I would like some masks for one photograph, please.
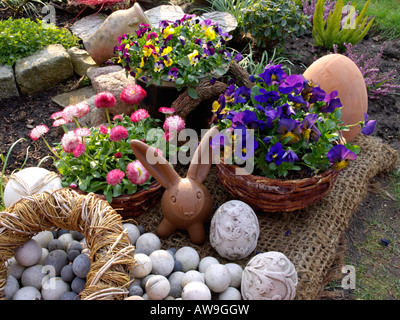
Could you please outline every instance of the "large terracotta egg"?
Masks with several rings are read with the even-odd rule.
[[[368,96],[364,78],[361,73],[357,65],[349,58],[340,54],[329,54],[318,59],[309,66],[303,74],[305,78],[319,84],[322,89],[327,93],[336,90],[343,106],[342,111],[342,120],[348,125],[356,123],[364,119],[364,113],[367,113],[368,107]],[[349,131],[341,132],[348,143],[362,130],[359,126],[351,127]]]

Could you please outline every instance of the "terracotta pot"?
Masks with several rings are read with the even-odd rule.
[[[368,94],[364,78],[356,64],[352,60],[345,56],[340,54],[329,54],[318,59],[307,68],[303,75],[307,80],[311,80],[319,84],[322,89],[328,93],[336,90],[343,106],[342,111],[342,120],[348,125],[354,124],[364,119],[364,115],[368,110]],[[347,131],[341,132],[348,143],[361,131],[360,127],[356,126]]]
[[[131,195],[126,194],[113,198],[113,199],[110,205],[124,218],[136,217],[147,211],[149,209],[160,202],[161,196],[164,190],[164,188],[155,180],[146,191],[146,189],[142,189]],[[106,197],[102,194],[96,194],[96,196],[103,200],[106,200]],[[76,191],[81,194],[88,194],[77,188],[72,188]]]
[[[268,212],[288,212],[304,208],[315,203],[327,195],[330,191],[339,173],[331,169],[320,174],[307,178],[295,180],[290,180],[272,179],[260,176],[246,174],[242,175],[236,174],[237,170],[245,170],[235,165],[229,165],[224,163],[222,158],[220,163],[216,165],[218,177],[225,189],[235,197],[250,205],[255,210],[260,210]]]

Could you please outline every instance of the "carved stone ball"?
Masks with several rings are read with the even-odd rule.
[[[146,283],[145,288],[147,294],[151,300],[162,300],[167,297],[170,291],[170,284],[167,278],[161,275],[154,275],[148,279]]]
[[[229,260],[238,260],[247,257],[252,253],[256,246],[260,231],[257,217],[251,207],[245,203],[239,200],[231,200],[221,205],[215,213],[211,221],[210,232],[210,243],[215,250],[219,253],[219,255]]]
[[[242,277],[241,288],[241,293],[244,300],[293,300],[295,296],[298,279],[297,272],[291,261],[283,254],[279,252],[272,251],[258,254],[251,259],[244,269]]]

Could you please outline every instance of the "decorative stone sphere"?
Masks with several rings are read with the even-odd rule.
[[[12,300],[41,300],[42,296],[40,291],[34,287],[30,286],[20,288],[18,291],[16,291],[12,298]]]
[[[20,287],[19,283],[17,279],[11,275],[8,275],[4,289],[5,300],[11,300],[14,295],[20,288]]]
[[[46,275],[47,274],[43,268],[43,265],[35,265],[25,269],[21,277],[21,282],[22,286],[32,286],[39,290],[40,290],[42,286],[42,282]]]
[[[194,281],[205,282],[204,275],[204,274],[196,270],[188,270],[184,275],[182,279],[182,288],[183,288],[189,283]]]
[[[140,236],[140,232],[137,226],[132,223],[123,223],[122,226],[127,229],[129,238],[131,239],[131,243],[134,245],[139,237]]]
[[[6,264],[7,268],[8,275],[11,275],[17,279],[17,280],[21,278],[22,274],[26,268],[18,263],[18,262],[15,258],[15,256],[14,256],[9,259],[8,259]]]
[[[167,278],[163,276],[159,275],[155,275],[151,277],[150,277],[146,283],[145,289],[147,294],[151,300],[161,300],[165,298],[169,295],[170,289],[170,284]]]
[[[45,191],[51,192],[62,188],[61,182],[60,178],[56,176],[50,171],[46,169],[38,167],[30,167],[21,170],[11,176],[4,190],[3,198],[5,206],[9,207],[19,201],[23,197],[41,193]]]
[[[63,246],[62,250],[67,251],[68,246],[72,241],[76,241],[73,238],[71,233],[65,233],[58,237],[58,240],[60,240]]]
[[[336,90],[343,106],[342,111],[342,120],[348,125],[354,124],[364,119],[364,115],[368,110],[368,94],[364,78],[358,66],[349,58],[340,54],[329,54],[318,59],[311,64],[306,70],[303,75],[307,80],[311,80],[316,83],[328,94],[333,91]],[[362,130],[357,126],[351,127],[349,131],[341,132],[348,143]]]
[[[210,288],[210,290],[216,293],[219,293],[225,291],[230,285],[231,281],[231,277],[230,273],[228,269],[225,265],[219,264],[213,264],[208,267],[204,274],[205,281],[206,285]]]
[[[296,270],[291,261],[283,254],[279,252],[272,251],[258,254],[251,259],[244,269],[242,277],[241,288],[241,293],[244,300],[293,300],[295,296],[298,282],[298,278]]]
[[[157,250],[152,252],[149,256],[151,260],[152,264],[152,272],[153,274],[157,274],[165,276],[167,276],[171,273],[174,268],[174,266],[175,262],[173,257],[170,253],[165,250]]]
[[[230,287],[239,288],[241,284],[242,275],[243,271],[243,268],[239,265],[235,263],[229,263],[225,264],[225,266],[229,271],[231,276],[231,280]]]
[[[176,260],[181,262],[182,264],[182,272],[186,272],[190,270],[196,270],[199,264],[200,258],[198,253],[194,248],[187,246],[186,246],[177,250],[175,254],[175,258]]]
[[[221,256],[229,260],[236,260],[244,258],[251,254],[256,247],[259,234],[259,225],[257,217],[251,207],[245,203],[239,200],[231,200],[221,205],[215,213],[211,221],[210,232],[210,244]]]
[[[183,288],[182,293],[182,300],[211,300],[211,292],[209,288],[203,283],[198,281],[194,281],[189,283]]]
[[[199,272],[204,273],[209,266],[213,264],[219,264],[219,262],[215,257],[207,256],[200,260],[198,268]]]
[[[171,287],[169,295],[173,296],[175,298],[181,297],[182,287],[182,283],[185,273],[181,271],[175,271],[177,272],[173,272],[168,278],[168,279],[170,283],[170,287]]]
[[[136,253],[134,256],[136,263],[132,270],[132,274],[134,278],[143,278],[150,274],[152,270],[152,262],[149,256],[143,253]]]
[[[241,300],[241,295],[240,291],[236,288],[233,287],[229,287],[224,291],[218,294],[218,300]]]
[[[46,230],[40,232],[31,238],[34,240],[43,248],[48,248],[50,241],[54,239],[54,236],[52,232],[48,230]]]
[[[138,238],[136,242],[136,249],[147,255],[150,255],[153,251],[161,249],[161,242],[158,236],[153,233],[145,233],[138,237]]]
[[[24,244],[18,247],[15,251],[15,258],[20,265],[27,267],[32,266],[38,263],[42,256],[42,248],[35,240],[31,239]]]
[[[59,277],[51,277],[43,283],[41,291],[42,296],[43,300],[60,300],[62,295],[67,292],[71,291],[70,285]]]

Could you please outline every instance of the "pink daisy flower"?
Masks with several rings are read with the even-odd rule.
[[[114,121],[118,119],[122,121],[123,120],[123,116],[121,115],[115,115],[113,118]]]
[[[185,128],[185,123],[183,119],[180,116],[176,115],[168,117],[165,119],[163,127],[165,131],[170,131],[179,132]]]
[[[61,143],[63,148],[66,153],[72,153],[77,146],[81,143],[81,138],[74,133],[74,131],[69,131],[62,136]]]
[[[49,131],[49,128],[45,125],[39,125],[37,126],[31,130],[30,135],[31,139],[35,141],[39,139],[42,136]]]
[[[161,113],[169,115],[173,114],[175,111],[175,109],[173,108],[164,107],[160,107],[158,111]]]
[[[50,117],[51,119],[56,120],[57,120],[63,117],[63,112],[61,111],[60,111],[53,113]]]
[[[139,85],[128,85],[127,87],[123,89],[120,96],[120,100],[125,103],[130,104],[138,104],[145,98],[147,94],[145,90]]]
[[[77,110],[77,118],[80,118],[84,116],[89,113],[90,109],[89,105],[85,102],[81,102],[76,105],[75,106]]]
[[[135,160],[127,165],[126,172],[126,174],[130,182],[137,185],[140,185],[144,183],[149,179],[150,175],[150,174],[142,164],[139,160]]]
[[[163,136],[164,139],[169,142],[170,141],[172,140],[173,136],[169,131],[166,131]]]
[[[74,131],[75,134],[80,137],[86,137],[91,136],[91,132],[90,129],[86,128],[76,128]]]
[[[115,106],[116,104],[116,100],[112,93],[108,92],[99,92],[95,97],[95,107],[100,108],[111,108]]]
[[[66,107],[65,107],[62,112],[62,116],[65,121],[68,122],[74,122],[74,117],[78,117],[78,109],[75,105],[71,105]]]
[[[120,152],[118,152],[114,154],[114,157],[117,158],[121,158],[122,157],[122,153]]]
[[[134,112],[131,116],[131,121],[135,123],[136,123],[149,117],[149,114],[147,110],[143,109],[138,109],[138,110]]]
[[[106,180],[108,184],[112,185],[116,185],[122,182],[123,179],[125,175],[124,172],[118,169],[114,169],[107,173]]]
[[[86,148],[85,144],[82,143],[77,145],[73,152],[74,157],[78,158],[79,157],[85,152]]]
[[[110,140],[115,141],[120,141],[120,140],[128,138],[129,134],[127,129],[125,127],[121,126],[116,126],[112,128],[110,132]]]
[[[109,130],[108,128],[102,125],[100,125],[99,128],[99,132],[104,135],[108,134]]]
[[[52,126],[54,127],[58,127],[58,126],[67,124],[67,120],[66,122],[63,118],[59,118],[61,119],[58,119],[54,121]]]

